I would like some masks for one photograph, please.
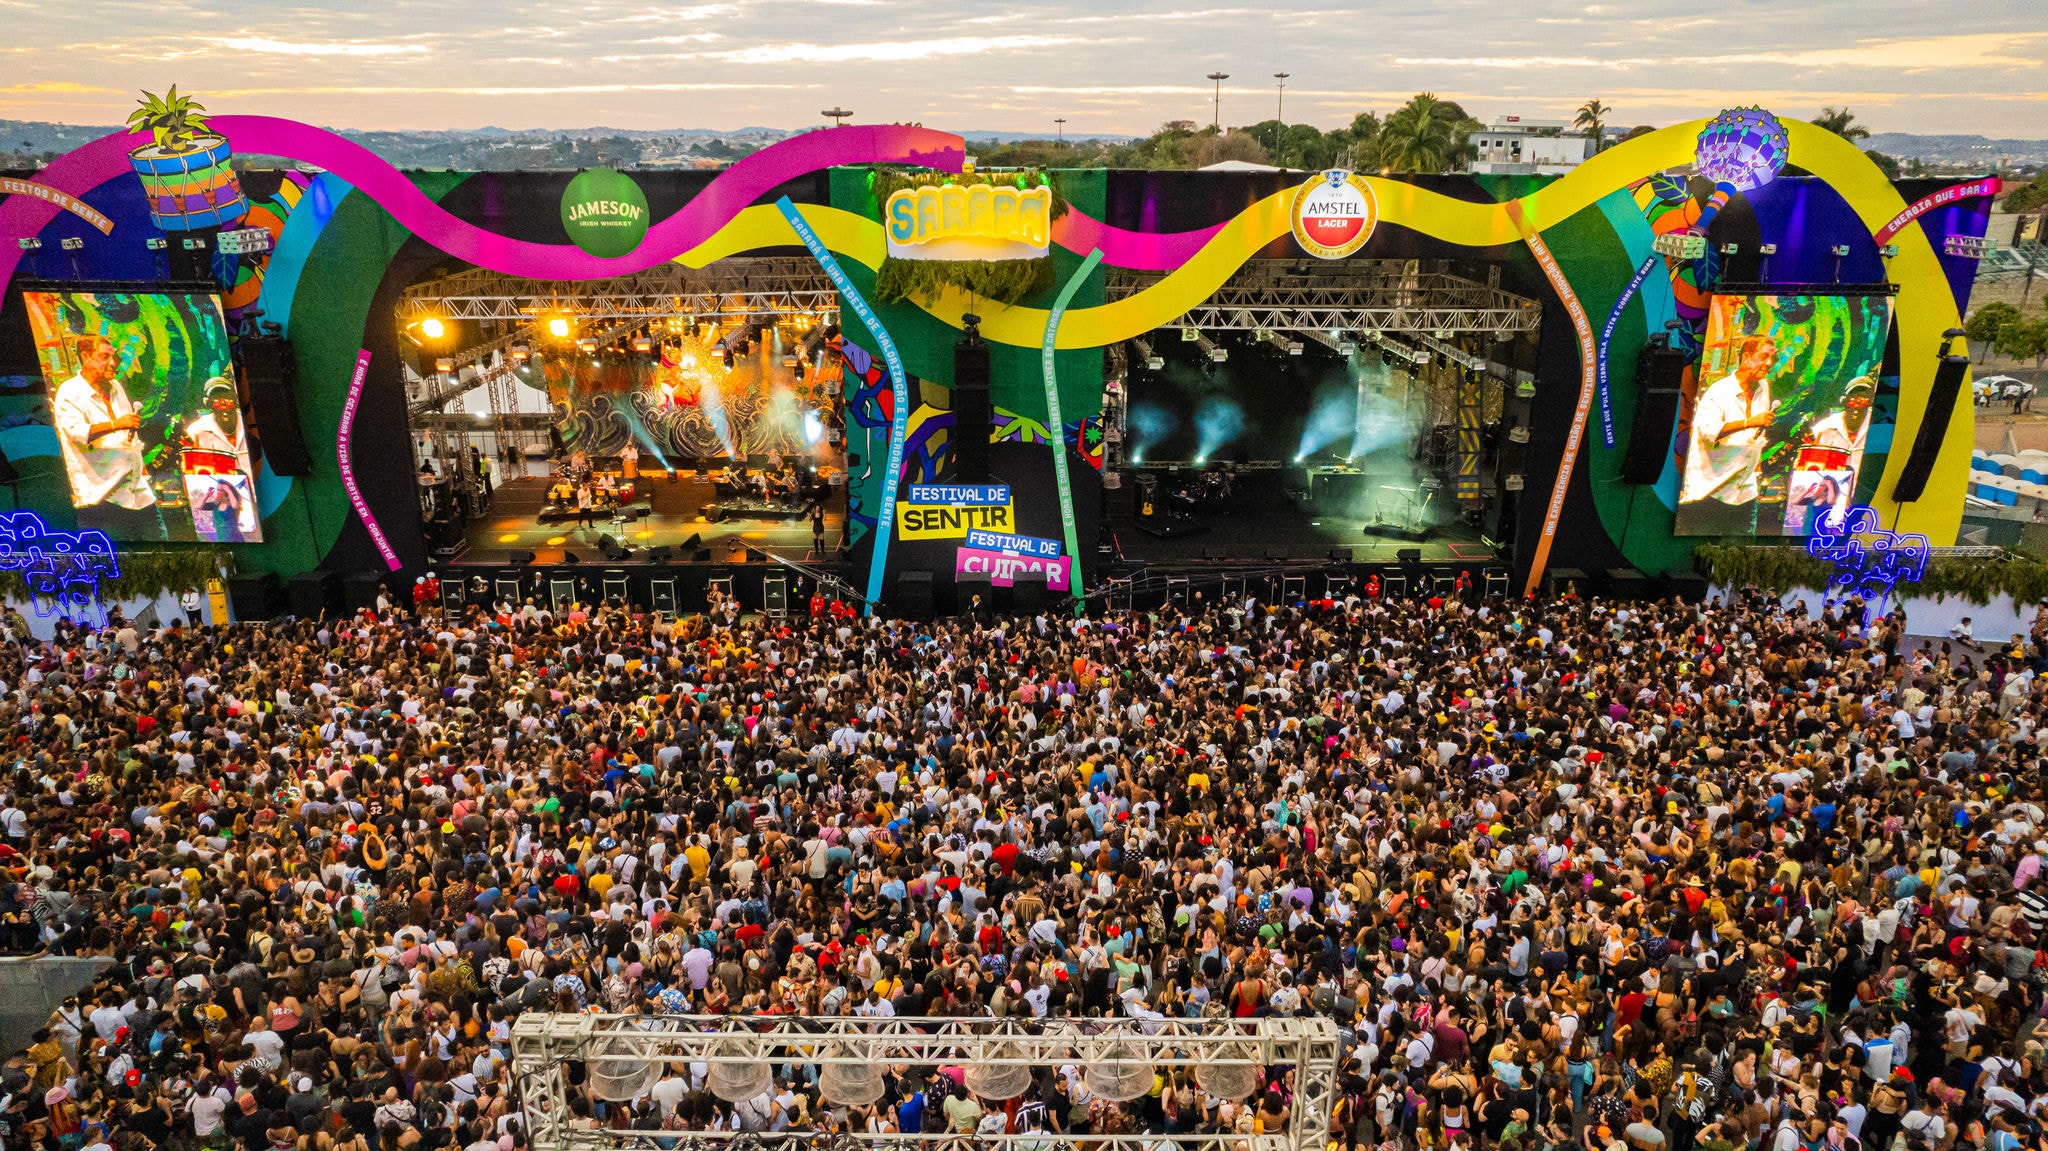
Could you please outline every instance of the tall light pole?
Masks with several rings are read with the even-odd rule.
[[[1220,83],[1229,78],[1229,74],[1218,72],[1212,72],[1205,77],[1214,82],[1215,90],[1212,114],[1212,127],[1220,133]]]
[[[1056,125],[1056,145],[1063,145],[1063,125],[1068,121],[1063,117],[1057,117],[1054,121]]]
[[[842,126],[845,119],[849,118],[853,113],[836,105],[833,109],[821,111],[819,115],[832,119],[835,127]]]
[[[1276,101],[1276,120],[1284,127],[1284,95],[1285,81],[1291,74],[1284,72],[1277,72],[1273,74],[1278,84],[1278,95]]]

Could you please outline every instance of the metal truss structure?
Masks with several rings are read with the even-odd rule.
[[[1207,300],[1185,314],[1177,323],[1206,332],[1227,330],[1305,333],[1320,332],[1335,340],[1354,333],[1389,333],[1445,339],[1470,333],[1504,339],[1537,329],[1542,312],[1538,302],[1446,272],[1408,272],[1400,262],[1332,262],[1268,259],[1249,261]],[[1165,277],[1161,273],[1111,270],[1106,295],[1112,301],[1136,295]]]
[[[883,1144],[908,1148],[931,1145],[980,1151],[1073,1151],[1064,1136],[1044,1131],[971,1137],[919,1133],[859,1134],[857,1145],[803,1130],[771,1134],[592,1127],[572,1123],[568,1062],[606,1072],[700,1061],[713,1066],[760,1065],[813,1069],[964,1064],[971,1072],[1005,1067],[1048,1068],[1070,1063],[1095,1072],[1138,1075],[1149,1085],[1153,1069],[1187,1067],[1199,1076],[1293,1067],[1294,1098],[1287,1131],[1246,1136],[1232,1133],[1175,1135],[1173,1142],[1216,1151],[1321,1151],[1334,1101],[1342,1035],[1327,1018],[1195,1019],[1067,1019],[639,1016],[527,1012],[513,1021],[512,1058],[533,1151],[659,1151],[681,1143],[691,1148],[861,1151]],[[1155,1151],[1160,1135],[1086,1135],[1090,1151]]]
[[[699,270],[672,263],[599,281],[555,281],[520,278],[480,269],[464,270],[407,288],[396,312],[402,325],[427,318],[532,322],[561,315],[584,325],[635,324],[675,318],[713,319],[719,316],[812,313],[836,322],[838,294],[815,261],[805,257],[751,257],[719,261]]]

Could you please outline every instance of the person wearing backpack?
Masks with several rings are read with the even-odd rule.
[[[1670,1134],[1671,1151],[1692,1151],[1698,1132],[1711,1115],[1712,1103],[1717,1093],[1714,1083],[1698,1069],[1693,1059],[1689,1057],[1682,1062],[1680,1072],[1673,1080],[1667,1113],[1667,1124]]]

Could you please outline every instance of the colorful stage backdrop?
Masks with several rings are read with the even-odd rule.
[[[1942,331],[1958,325],[1973,269],[1946,241],[1984,233],[1990,187],[1889,180],[1852,144],[1813,126],[1750,109],[1648,133],[1607,150],[1561,178],[1315,175],[1305,202],[1302,175],[1075,171],[1056,174],[1064,209],[1049,213],[1050,274],[1035,294],[1009,307],[947,287],[928,299],[874,306],[904,359],[904,484],[947,480],[958,435],[990,435],[992,472],[1009,487],[1017,537],[1063,539],[1052,452],[1065,450],[1085,584],[1100,496],[1102,347],[1174,322],[1255,256],[1301,257],[1306,235],[1325,259],[1447,258],[1498,263],[1504,286],[1545,304],[1516,561],[1531,583],[1558,554],[1589,570],[1626,563],[1651,573],[1687,568],[1699,530],[1801,535],[1815,508],[1853,489],[1890,527],[1952,541],[1959,523],[1973,429],[1968,387],[1961,389],[1924,496],[1899,505],[1891,486],[1926,413]],[[334,451],[358,356],[371,354],[351,433],[362,497],[406,567],[424,561],[410,469],[377,465],[409,458],[394,309],[402,289],[450,260],[539,279],[594,280],[674,260],[696,268],[734,255],[806,255],[775,201],[785,195],[868,300],[889,246],[875,172],[960,170],[964,144],[953,135],[905,126],[843,127],[790,138],[718,173],[634,173],[632,195],[575,193],[600,207],[570,210],[571,174],[401,173],[345,139],[304,124],[261,116],[216,116],[194,155],[169,158],[144,134],[110,136],[59,158],[0,201],[0,444],[25,472],[21,499],[63,528],[92,518],[54,495],[41,459],[61,456],[60,431],[27,382],[65,368],[38,355],[26,281],[163,282],[170,249],[195,228],[263,229],[271,250],[211,260],[230,321],[254,307],[290,337],[312,474],[288,480],[257,464],[251,514],[233,518],[245,571],[382,571],[385,565],[344,491]],[[1760,423],[1708,449],[1737,452],[1708,468],[1686,462],[1702,428],[1675,435],[1663,477],[1641,490],[1617,478],[1636,408],[1636,354],[1670,320],[1705,358],[1695,404],[1713,406],[1746,341],[1767,338],[1779,384]],[[562,390],[569,430],[601,450],[633,419],[682,452],[733,436],[769,444],[786,433],[773,379],[758,380],[756,413],[721,431],[662,402],[689,390],[689,369],[678,360],[643,379],[576,379]],[[857,551],[867,557],[899,391],[880,368],[876,336],[847,311],[841,352]],[[957,429],[950,402],[954,343],[970,310],[992,346],[990,429]],[[231,523],[187,488],[177,516],[179,468],[150,466],[168,537],[221,539]],[[1770,283],[1717,299],[1718,251],[1774,243]],[[150,415],[143,449],[180,447],[171,425],[200,418],[192,369],[180,368],[179,394]],[[889,540],[888,567],[956,571],[965,539]],[[1702,518],[1715,476],[1753,457],[1756,498]],[[1049,426],[1043,346],[1055,294],[1100,250],[1049,338],[1062,427]],[[1156,285],[1108,302],[1104,267],[1165,271]],[[284,156],[321,173],[232,172],[230,154]],[[1663,255],[1656,241],[1690,228],[1709,240],[1696,259]],[[1896,296],[1830,287],[1891,283]]]

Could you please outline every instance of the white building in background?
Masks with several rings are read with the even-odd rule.
[[[1594,153],[1595,139],[1577,133],[1569,121],[1528,119],[1516,116],[1501,116],[1471,135],[1470,141],[1478,151],[1469,169],[1475,173],[1556,175],[1569,171]]]

